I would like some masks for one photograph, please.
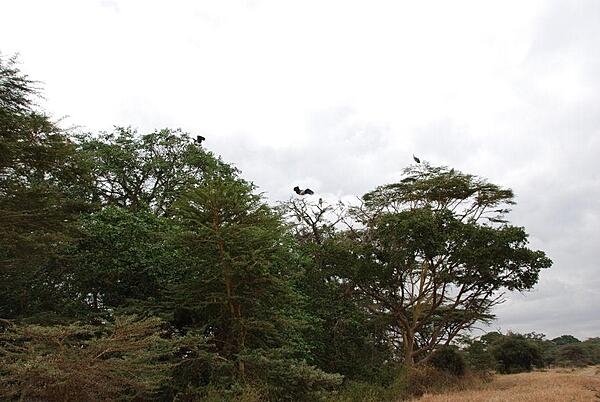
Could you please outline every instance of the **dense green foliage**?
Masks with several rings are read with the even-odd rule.
[[[457,349],[453,347],[444,347],[436,350],[431,359],[432,366],[440,370],[445,371],[456,376],[461,376],[465,374],[466,368],[466,364],[463,356],[459,353]]]
[[[135,317],[117,317],[110,324],[98,326],[76,324],[49,326],[8,324],[0,334],[0,361],[2,365],[0,371],[0,395],[4,398],[23,400],[66,401],[101,401],[122,399],[129,400],[147,400],[156,396],[156,390],[168,377],[170,363],[166,357],[172,352],[171,343],[161,337],[161,322],[157,319],[140,320]]]
[[[491,352],[497,363],[497,368],[499,372],[504,374],[509,373],[513,373],[532,370],[534,366],[541,367],[543,364],[541,351],[535,343],[522,336],[512,334],[505,337],[491,347]]]
[[[82,168],[78,163],[75,144],[45,114],[34,109],[32,98],[36,93],[33,83],[20,73],[13,59],[6,61],[0,60],[0,245],[0,316],[8,319],[46,310],[61,310],[58,306],[68,297],[62,284],[64,259],[61,251],[76,235],[76,221],[79,214],[87,208],[80,196]]]
[[[14,59],[0,61],[0,400],[158,400],[162,401],[239,400],[289,401],[390,399],[423,391],[438,379],[453,379],[465,373],[465,360],[451,343],[477,322],[493,320],[491,308],[501,300],[501,290],[529,290],[538,280],[538,272],[552,264],[543,252],[528,249],[525,229],[511,225],[504,219],[513,200],[512,192],[470,175],[425,163],[407,168],[401,182],[380,187],[364,196],[361,205],[351,207],[296,197],[273,209],[238,171],[192,140],[188,133],[167,129],[141,135],[129,127],[93,135],[64,131],[33,104],[38,90],[18,69]],[[495,341],[475,340],[462,354],[472,368],[491,367],[487,358],[508,362],[503,342],[513,341],[527,346],[537,341],[501,337]],[[587,347],[566,337],[556,341],[557,358],[578,360]]]
[[[79,145],[78,150],[82,157],[81,162],[87,169],[90,186],[86,195],[95,203],[118,206],[133,211],[148,210],[159,216],[170,214],[172,205],[183,193],[200,184],[205,174],[217,170],[233,170],[210,154],[192,142],[189,135],[178,130],[165,129],[144,135],[138,135],[134,129],[116,127],[114,132],[101,134],[95,137],[80,134],[77,138]]]

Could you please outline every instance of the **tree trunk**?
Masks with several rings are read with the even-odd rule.
[[[410,330],[406,330],[403,334],[404,363],[405,365],[411,367],[415,365],[414,356],[414,333]]]

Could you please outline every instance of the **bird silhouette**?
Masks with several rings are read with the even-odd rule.
[[[301,195],[313,195],[314,193],[311,189],[307,188],[303,190],[302,190],[297,186],[296,185],[293,189],[296,194]]]
[[[199,134],[196,138],[195,142],[196,142],[200,145],[205,139],[206,138],[200,135]]]
[[[416,163],[421,163],[420,159],[413,154],[413,158]]]

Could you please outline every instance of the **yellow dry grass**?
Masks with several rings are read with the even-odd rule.
[[[427,394],[420,398],[418,402],[545,402],[580,402],[600,401],[600,367],[596,366],[579,369],[556,369],[509,375],[496,375],[492,381],[475,389],[441,394]]]

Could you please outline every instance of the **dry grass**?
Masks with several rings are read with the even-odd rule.
[[[556,369],[509,375],[496,375],[492,382],[480,386],[476,389],[440,394],[427,394],[417,400],[421,402],[513,402],[564,402],[569,401],[580,402],[600,401],[600,366],[577,369]]]

